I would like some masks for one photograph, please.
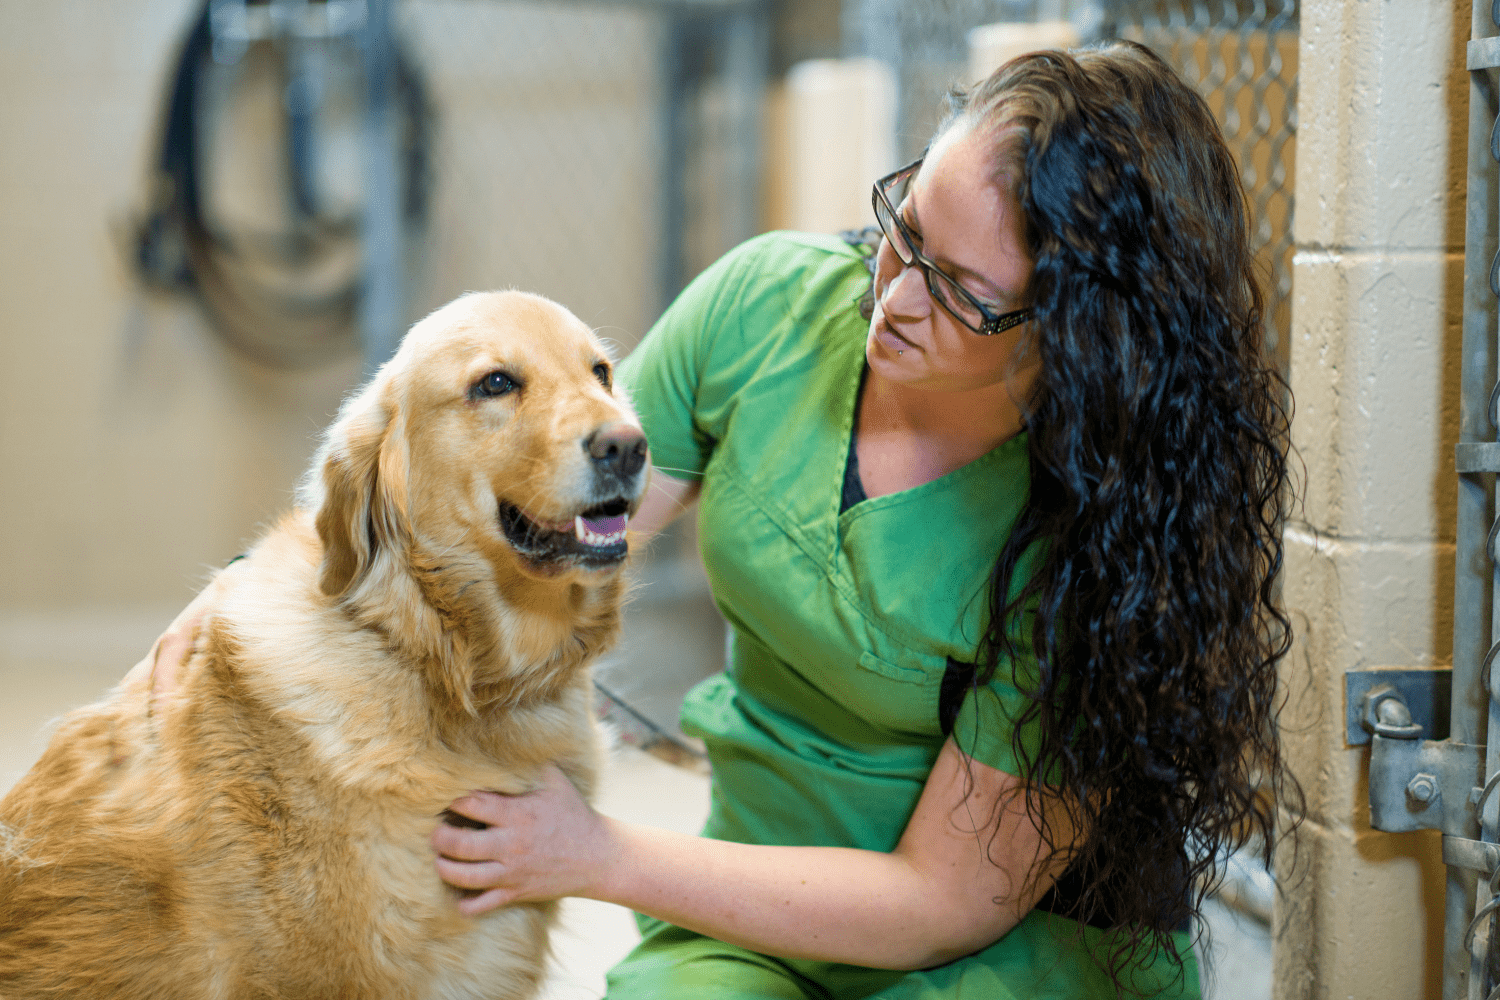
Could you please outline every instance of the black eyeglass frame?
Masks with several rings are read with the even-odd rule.
[[[878,180],[873,184],[872,201],[877,223],[896,256],[906,266],[922,269],[930,296],[965,327],[982,336],[992,336],[1013,328],[1029,320],[1033,311],[1028,307],[1001,314],[994,313],[917,249],[918,241],[903,221],[886,193],[902,176],[918,170],[926,155]],[[977,327],[956,312],[934,282],[940,279],[950,289],[961,297],[979,313],[982,323]],[[910,259],[901,254],[883,218],[887,214],[911,255]]]

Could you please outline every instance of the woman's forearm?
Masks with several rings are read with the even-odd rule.
[[[889,969],[917,969],[943,963],[980,949],[1007,932],[1023,915],[1011,901],[992,901],[986,913],[974,914],[972,900],[952,898],[939,878],[931,877],[901,854],[839,848],[760,846],[700,838],[606,819],[609,863],[602,867],[601,882],[586,893],[712,937],[778,957],[840,962]]]
[[[589,808],[559,768],[547,767],[541,788],[521,796],[479,791],[452,803],[453,811],[488,826],[473,830],[441,824],[432,836],[438,874],[455,887],[482,891],[455,904],[470,917],[509,903],[574,895],[617,903],[710,936],[772,955],[898,969],[924,968],[969,954],[1002,937],[1027,913],[1066,859],[1050,848],[1030,815],[1022,780],[964,757],[949,739],[942,750],[895,850],[890,853],[845,848],[748,845],[685,835],[610,819]],[[1067,834],[1061,816],[1052,829]]]

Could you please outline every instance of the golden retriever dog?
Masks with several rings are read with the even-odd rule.
[[[134,672],[107,700],[67,715],[40,761],[0,803],[0,998],[171,998],[522,998],[541,981],[554,904],[522,904],[469,919],[454,908],[458,893],[437,878],[429,838],[449,802],[476,788],[516,794],[537,786],[543,765],[556,761],[587,796],[601,755],[587,664],[617,637],[627,519],[643,496],[646,442],[591,331],[563,308],[537,296],[507,292],[467,295],[415,325],[392,360],[341,408],[299,490],[297,508],[215,581],[210,610],[169,694],[153,697],[149,673]]]

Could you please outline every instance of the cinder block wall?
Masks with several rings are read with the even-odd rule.
[[[1435,0],[1303,0],[1301,22],[1291,379],[1296,402],[1293,436],[1307,497],[1287,531],[1286,597],[1299,637],[1284,674],[1290,701],[1283,718],[1283,738],[1307,796],[1296,852],[1279,855],[1283,888],[1275,919],[1276,997],[1420,998],[1441,996],[1443,877],[1438,833],[1391,835],[1369,829],[1367,751],[1344,746],[1343,673],[1355,668],[1436,666],[1451,662],[1455,489],[1451,449],[1457,437],[1458,370],[1461,334],[1468,83],[1463,61],[1470,6]]]

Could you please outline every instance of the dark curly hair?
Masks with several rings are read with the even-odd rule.
[[[1275,600],[1275,580],[1282,563],[1281,529],[1291,496],[1287,468],[1289,393],[1265,354],[1263,312],[1237,167],[1205,102],[1147,48],[1121,42],[1071,53],[1039,51],[1012,61],[970,91],[957,93],[949,122],[991,131],[997,172],[1015,173],[1036,266],[1029,291],[1041,374],[1026,416],[1032,481],[1030,498],[995,566],[974,685],[989,681],[1001,664],[1026,663],[1013,679],[1030,700],[1012,740],[1028,777],[1028,803],[1054,856],[1065,850],[1076,894],[1062,912],[1115,926],[1101,959],[1119,987],[1129,991],[1132,967],[1157,947],[1182,963],[1170,933],[1197,911],[1217,875],[1215,857],[1258,836],[1269,859],[1277,798],[1301,793],[1282,760],[1277,733],[1277,665],[1290,646],[1290,622]],[[1079,830],[1072,844],[1060,843],[1058,829]]]

